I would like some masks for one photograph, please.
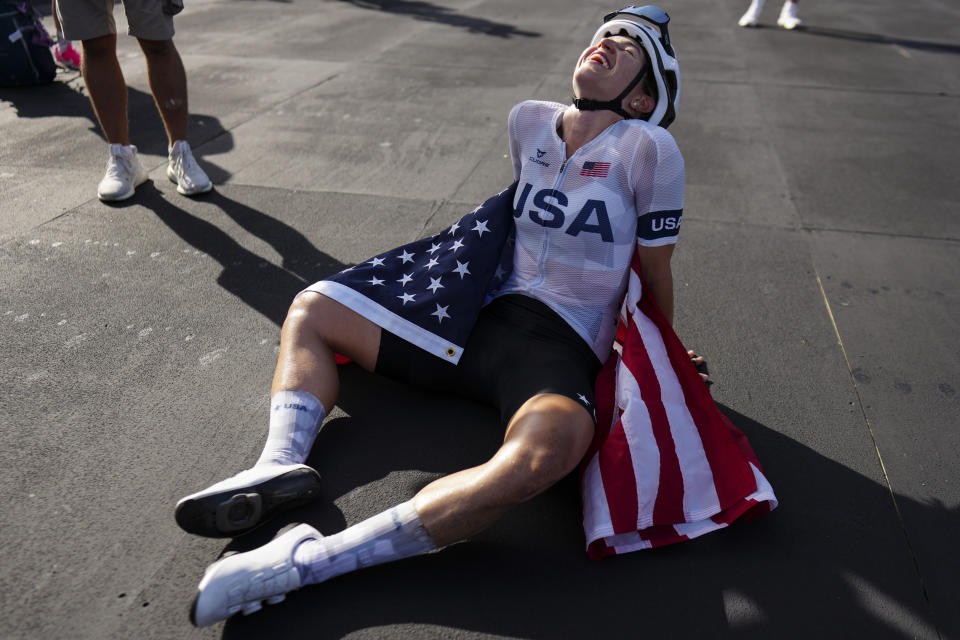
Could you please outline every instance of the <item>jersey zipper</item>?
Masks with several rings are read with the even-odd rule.
[[[530,285],[531,289],[539,288],[543,283],[545,279],[544,267],[549,249],[550,228],[544,227],[543,232],[543,241],[542,246],[538,260],[538,278],[534,283]],[[566,146],[565,142],[561,140],[560,144],[562,157],[565,159],[562,162],[556,179],[554,183],[553,191],[558,192],[564,180],[565,170],[570,160],[566,156]]]

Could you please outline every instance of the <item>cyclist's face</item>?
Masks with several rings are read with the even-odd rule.
[[[645,63],[645,57],[638,44],[632,38],[618,35],[603,38],[597,44],[587,48],[578,61],[573,78],[574,91],[578,97],[587,97],[600,100],[613,99],[637,76]]]

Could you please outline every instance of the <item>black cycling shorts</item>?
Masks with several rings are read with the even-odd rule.
[[[530,398],[540,393],[551,393],[569,397],[586,408],[595,421],[594,400],[594,385],[601,363],[586,342],[555,312],[543,303],[527,296],[512,294],[497,298],[482,309],[458,364],[443,360],[383,329],[375,371],[380,375],[428,390],[457,394],[497,407],[500,411],[502,423],[506,426],[516,411]]]

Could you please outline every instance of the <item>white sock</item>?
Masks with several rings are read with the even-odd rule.
[[[305,391],[285,391],[276,392],[271,399],[271,409],[267,441],[261,455],[256,464],[299,464],[305,461],[319,430],[320,423],[326,415],[325,409],[316,397]]]
[[[301,576],[302,584],[315,584],[354,570],[421,554],[434,550],[436,546],[423,526],[411,500],[361,522],[337,534],[317,540],[308,540],[300,544],[294,552],[293,561]]]
[[[757,12],[761,11],[764,5],[765,0],[752,0],[750,7],[748,8],[748,12]]]

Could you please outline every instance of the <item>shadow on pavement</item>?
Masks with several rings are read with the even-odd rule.
[[[937,637],[937,632],[887,487],[746,416],[721,406],[725,414],[749,437],[782,504],[769,516],[683,544],[593,562],[584,554],[576,473],[510,513],[476,538],[431,555],[368,569],[293,593],[284,602],[248,617],[234,617],[224,625],[223,638],[234,640],[282,636],[286,638],[341,638],[359,631],[389,625],[419,637],[445,636],[459,629],[499,636],[551,640],[558,638],[622,638],[643,635],[678,638],[732,635],[749,638],[870,637]],[[323,476],[324,497],[228,544],[223,553],[258,548],[291,522],[308,522],[327,535],[340,531],[348,524],[335,499],[385,507],[409,497],[437,476],[482,463],[497,449],[503,436],[496,410],[460,399],[409,389],[349,365],[341,368],[342,384],[338,405],[347,415],[326,422],[307,462]],[[141,187],[137,203],[150,209],[178,236],[222,265],[218,283],[279,326],[292,297],[306,285],[346,266],[313,247],[298,230],[216,191],[203,197],[252,235],[269,243],[284,259],[279,268],[239,244],[223,230],[167,201],[150,183]],[[895,496],[907,522],[919,530],[960,531],[960,509]],[[940,575],[955,576],[960,568],[955,556],[943,555]],[[950,638],[953,615],[941,611],[941,634]]]
[[[482,18],[459,14],[455,10],[425,1],[407,0],[339,0],[362,8],[409,16],[417,20],[444,24],[464,29],[471,33],[477,33],[504,38],[510,38],[514,36],[533,37],[542,37],[540,33],[521,30],[512,25],[492,21]]]
[[[178,236],[196,249],[205,253],[218,262],[224,268],[216,281],[219,285],[276,324],[281,327],[291,301],[305,286],[339,271],[346,266],[313,246],[300,232],[279,220],[215,191],[201,197],[205,203],[213,204],[246,231],[271,245],[282,257],[282,267],[278,267],[247,249],[215,225],[190,214],[169,201],[151,182],[138,188],[136,204],[148,208]]]
[[[72,117],[88,120],[88,130],[94,132],[106,143],[106,139],[101,129],[89,99],[84,93],[82,83],[76,88],[66,82],[58,80],[47,84],[20,88],[0,88],[0,101],[10,102],[16,110],[19,118]],[[131,141],[141,154],[166,156],[168,152],[168,141],[163,124],[152,95],[128,86],[128,123]],[[233,148],[232,134],[225,130],[218,118],[210,115],[190,113],[188,121],[188,138],[194,150],[210,141],[198,160],[215,183],[221,183],[230,178],[231,174],[208,160],[207,156],[228,151]]]
[[[768,517],[680,545],[593,562],[584,555],[576,474],[514,511],[472,540],[431,555],[361,571],[291,594],[284,603],[227,622],[222,637],[232,640],[282,635],[287,638],[341,638],[354,632],[389,625],[418,636],[440,637],[458,629],[501,636],[536,639],[636,637],[638,627],[647,635],[677,638],[729,635],[751,638],[870,637],[937,637],[926,598],[888,488],[731,409],[720,408],[749,437],[782,504]],[[348,523],[334,500],[384,508],[405,499],[438,476],[482,463],[497,449],[503,436],[496,410],[460,399],[409,389],[349,365],[341,368],[342,384],[338,405],[347,415],[326,422],[307,462],[323,476],[324,497],[228,544],[223,553],[258,548],[291,522],[308,522],[326,534],[338,533]],[[222,265],[217,283],[279,326],[294,295],[306,285],[346,267],[314,247],[298,230],[216,191],[203,197],[252,235],[269,243],[283,258],[283,267],[275,266],[244,247],[217,226],[182,210],[150,184],[142,186],[136,203],[152,210],[175,234]],[[919,530],[960,531],[960,509],[895,496],[907,523]],[[957,556],[929,551],[942,565],[934,575],[953,576],[960,572]],[[943,638],[952,636],[955,615],[940,611]]]
[[[412,637],[448,637],[458,628],[498,636],[552,640],[557,638],[710,637],[733,634],[748,638],[868,637],[937,637],[886,487],[726,407],[720,407],[751,440],[783,505],[768,517],[680,545],[592,562],[584,554],[576,476],[572,475],[547,492],[517,508],[483,534],[435,554],[364,570],[291,594],[285,602],[248,617],[238,616],[225,623],[223,637],[230,640],[283,636],[287,638],[341,638],[357,631],[388,625],[406,626]],[[382,380],[351,365],[343,368],[340,406],[350,415],[325,424],[309,461],[324,477],[325,498],[230,543],[225,552],[259,547],[292,522],[309,522],[328,535],[346,526],[333,500],[358,492],[388,500],[378,482],[397,470],[420,470],[420,481],[398,488],[409,496],[434,477],[483,462],[497,447],[502,437],[495,410],[456,399],[422,393]],[[958,521],[958,510],[922,504],[898,495],[901,506],[924,513],[924,525]]]
[[[842,29],[830,28],[804,24],[794,30],[797,32],[817,36],[870,43],[899,45],[903,48],[940,53],[960,54],[960,44],[943,43],[901,38],[879,34]]]
[[[0,101],[8,102],[13,105],[19,118],[38,118],[58,116],[67,116],[84,118],[90,121],[92,130],[95,129],[99,135],[103,137],[89,99],[80,91],[72,87],[66,82],[57,80],[47,84],[13,88],[0,88]]]

